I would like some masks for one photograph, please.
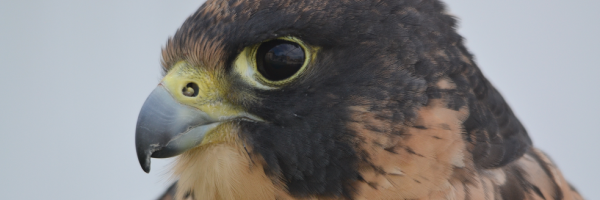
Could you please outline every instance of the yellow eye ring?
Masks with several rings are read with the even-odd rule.
[[[298,38],[289,36],[267,40],[257,44],[246,47],[238,56],[234,64],[235,71],[248,83],[258,88],[267,90],[276,89],[284,85],[291,83],[299,77],[305,74],[311,63],[314,61],[319,48],[308,45]],[[301,47],[304,53],[304,61],[301,67],[292,75],[280,80],[271,80],[269,79],[259,72],[258,62],[256,58],[260,47],[263,44],[275,40],[288,41]]]
[[[281,37],[279,38],[265,41],[252,47],[251,56],[255,71],[257,71],[256,75],[258,80],[265,85],[278,86],[286,84],[295,79],[302,74],[311,60],[311,52],[307,46],[300,40],[294,37]],[[274,58],[277,52],[276,48],[279,49],[280,53],[284,53],[287,55],[279,56],[285,58],[285,60]],[[265,53],[266,49],[270,53]],[[274,65],[270,63],[275,63]]]

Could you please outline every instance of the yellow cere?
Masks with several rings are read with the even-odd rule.
[[[278,81],[272,81],[267,79],[260,74],[257,69],[256,58],[256,54],[258,49],[262,43],[257,44],[247,47],[239,54],[234,63],[234,68],[237,73],[241,76],[244,81],[253,86],[262,89],[267,90],[276,89],[281,86],[291,82],[297,78],[305,72],[309,65],[315,58],[319,48],[307,45],[299,39],[295,37],[288,36],[286,37],[281,37],[276,39],[291,41],[298,44],[304,49],[305,55],[305,60],[304,64],[299,71],[292,76],[286,79]],[[263,42],[270,41],[268,40]]]
[[[244,115],[242,110],[240,108],[229,103],[226,98],[222,98],[227,94],[228,88],[228,83],[221,78],[218,78],[218,74],[210,72],[203,68],[195,67],[184,61],[177,62],[166,76],[162,79],[162,84],[177,101],[183,104],[194,107],[206,113],[213,119],[220,120],[230,119],[237,116]],[[196,83],[198,87],[198,95],[194,97],[191,97],[184,95],[184,88],[190,83]]]

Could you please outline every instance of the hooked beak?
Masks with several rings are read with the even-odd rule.
[[[150,158],[166,158],[178,155],[189,149],[199,145],[207,132],[220,124],[220,122],[208,116],[208,114],[193,107],[181,104],[175,100],[163,86],[159,85],[150,95],[143,105],[138,118],[135,139],[137,155],[141,166],[147,174],[150,170]]]

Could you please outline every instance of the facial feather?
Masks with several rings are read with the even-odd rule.
[[[268,177],[263,170],[264,161],[259,157],[250,158],[252,149],[245,146],[240,138],[238,138],[234,127],[225,133],[231,137],[228,141],[224,142],[208,144],[190,150],[179,156],[174,169],[174,175],[179,178],[178,185],[177,199],[184,199],[185,195],[190,194],[196,199],[275,199],[277,190],[283,190],[282,185],[279,180]]]

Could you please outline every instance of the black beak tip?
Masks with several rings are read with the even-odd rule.
[[[144,172],[148,173],[150,172],[151,164],[150,160],[151,158],[151,154],[148,154],[142,151],[143,152],[139,152],[138,150],[138,158],[140,165]]]
[[[144,165],[143,163],[141,166],[142,168],[145,173],[149,173],[150,171],[150,165],[148,164]]]

